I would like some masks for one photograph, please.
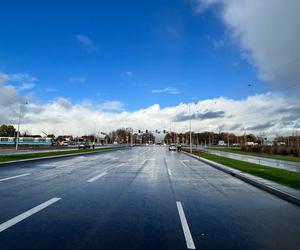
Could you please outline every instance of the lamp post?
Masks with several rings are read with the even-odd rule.
[[[16,143],[16,147],[15,148],[17,152],[18,149],[19,140],[20,126],[22,111],[22,103],[20,103],[19,110],[18,123],[17,130]],[[25,100],[25,105],[28,104],[27,100],[26,102]]]
[[[190,137],[190,153],[192,153],[192,139],[191,124],[191,115],[190,104],[188,104],[189,106],[189,116],[190,120],[189,118],[189,123]]]

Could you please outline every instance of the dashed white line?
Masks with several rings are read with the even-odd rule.
[[[154,161],[156,159],[152,158],[150,159],[146,159],[140,164],[144,165],[147,161]]]
[[[0,232],[2,232],[5,230],[18,223],[34,214],[44,209],[54,203],[61,199],[62,198],[57,198],[55,197],[51,199],[29,210],[7,221],[1,224],[0,225]]]
[[[86,181],[89,182],[93,182],[98,179],[106,175],[107,173],[108,172],[104,172]]]
[[[30,173],[25,173],[27,174],[23,174],[15,176],[5,178],[1,179],[0,178],[0,182],[1,182],[13,179],[22,177],[30,175]]]
[[[189,167],[184,163],[184,161],[183,160],[180,160],[180,163],[187,168]]]
[[[168,168],[168,173],[170,177],[172,174],[171,170]]]
[[[187,248],[190,249],[196,249],[194,244],[192,236],[187,222],[183,208],[181,202],[177,201],[176,202],[176,203],[180,219],[184,234],[186,242]]]
[[[114,167],[117,168],[121,167],[125,165],[125,163],[122,163]]]

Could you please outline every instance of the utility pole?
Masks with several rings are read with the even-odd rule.
[[[17,152],[18,148],[19,140],[20,128],[21,115],[22,111],[21,113],[22,109],[21,111],[22,107],[22,103],[20,103],[19,112],[18,122],[17,131],[16,142],[16,146],[15,148]],[[26,100],[25,103],[26,104],[28,104]]]
[[[229,149],[229,133],[228,131],[227,138],[227,146]]]
[[[190,118],[189,123],[190,137],[190,153],[192,153],[192,139],[191,124],[191,116],[190,103],[189,106],[189,116]]]

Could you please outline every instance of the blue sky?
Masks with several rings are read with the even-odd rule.
[[[32,91],[36,102],[44,103],[59,97],[64,97],[75,103],[87,100],[97,103],[112,101],[122,102],[129,111],[147,107],[156,103],[163,107],[176,105],[181,102],[189,102],[222,96],[238,99],[267,91],[267,85],[257,77],[256,69],[241,56],[240,48],[230,36],[218,14],[218,8],[211,9],[203,13],[197,13],[195,1],[182,0],[164,1],[86,1],[50,1],[2,1],[0,20],[2,33],[0,41],[0,71],[10,74],[24,73],[37,78],[34,88],[22,90],[24,94]],[[248,87],[249,82],[252,86]]]

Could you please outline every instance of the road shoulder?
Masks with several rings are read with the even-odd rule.
[[[181,151],[185,154],[196,159],[205,163],[217,169],[233,176],[250,184],[270,193],[278,197],[294,204],[300,206],[300,191],[285,186],[262,178],[251,175],[235,169],[226,166],[209,160],[203,158],[189,153],[187,152]]]

